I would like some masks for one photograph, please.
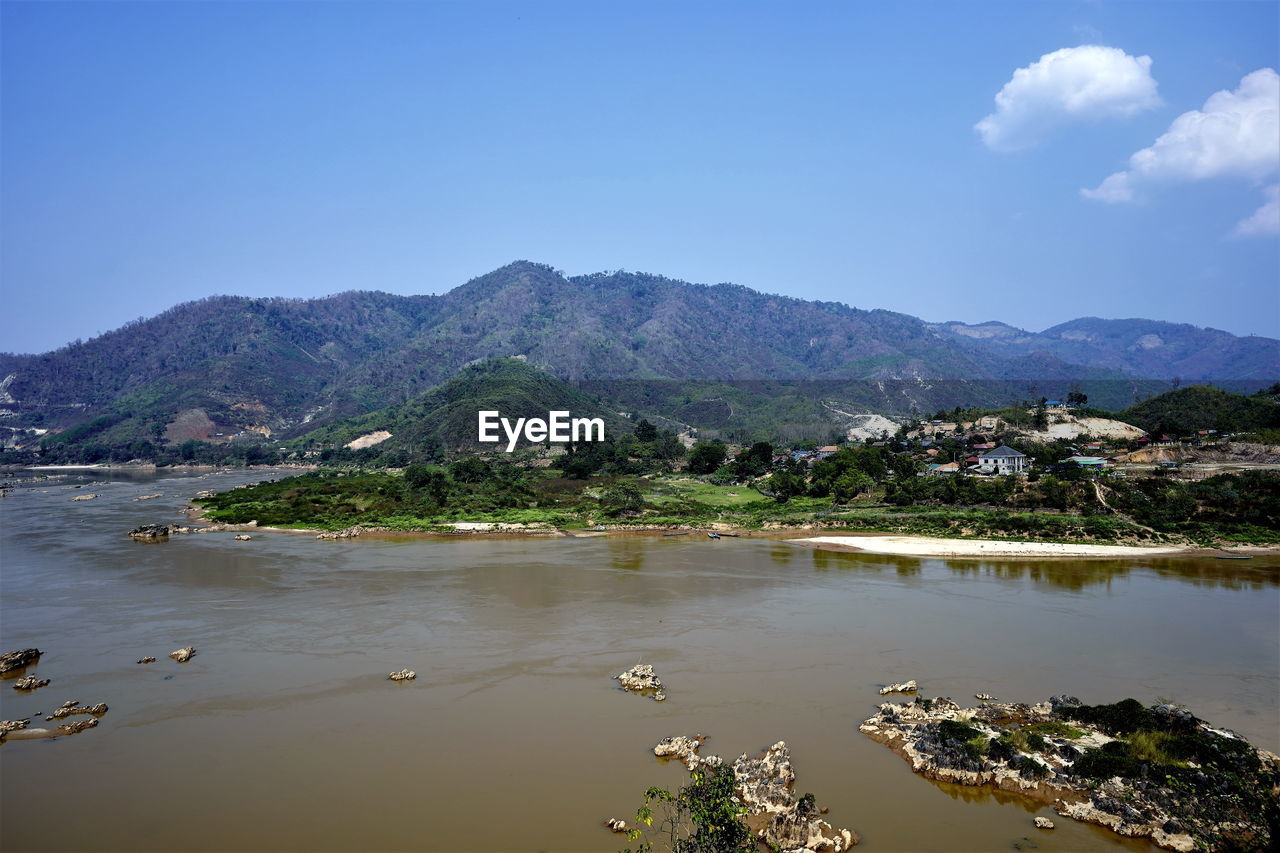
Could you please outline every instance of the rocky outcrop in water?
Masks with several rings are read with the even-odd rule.
[[[795,776],[785,742],[777,742],[754,759],[743,754],[733,764],[738,795],[750,812],[746,822],[770,849],[790,853],[840,853],[848,850],[861,840],[848,829],[836,829],[820,818],[812,794],[797,796],[794,789]]]
[[[59,708],[54,711],[52,715],[53,719],[62,719],[69,716],[82,715],[90,715],[98,718],[109,710],[105,703],[100,703],[90,706],[81,706],[77,700],[68,700]]]
[[[1049,819],[1041,816],[1034,817],[1034,824],[1037,828],[1051,830],[1055,828],[1055,824]]]
[[[234,537],[234,541],[247,541],[251,540],[251,536],[247,534],[239,534]]]
[[[100,496],[96,493],[87,494],[78,496],[72,498],[71,501],[76,502],[81,502],[95,499]]]
[[[38,649],[32,648],[8,652],[0,655],[0,675],[15,671],[36,662],[43,653]]]
[[[194,647],[184,647],[169,653],[169,657],[180,663],[184,663],[188,661],[195,655],[196,651]]]
[[[621,684],[624,690],[637,693],[650,693],[655,701],[664,701],[666,697],[663,684],[656,674],[652,665],[646,664],[637,664],[631,668],[615,677]]]
[[[129,531],[129,537],[135,541],[152,542],[164,541],[168,539],[170,534],[170,526],[161,524],[147,524],[135,528]]]
[[[13,686],[13,689],[21,691],[32,691],[40,688],[46,686],[51,683],[51,679],[39,679],[34,676],[26,676],[16,681]]]
[[[859,729],[908,761],[916,772],[936,780],[974,786],[987,785],[1013,791],[1052,805],[1060,815],[1106,826],[1122,836],[1144,837],[1170,850],[1269,850],[1280,809],[1280,759],[1228,731],[1213,728],[1187,710],[1166,704],[1146,707],[1131,699],[1109,705],[1082,705],[1076,697],[1058,696],[1037,705],[993,702],[967,710],[947,698],[917,698],[906,704],[885,703]]]
[[[755,837],[769,849],[783,853],[843,853],[859,842],[858,836],[850,830],[834,828],[820,817],[812,794],[797,795],[794,789],[795,776],[786,742],[777,742],[758,756],[750,757],[744,753],[730,765],[734,776],[734,796],[747,810],[743,821]],[[699,756],[698,751],[707,738],[705,734],[673,736],[662,739],[654,747],[655,756],[679,760],[690,770],[723,768],[727,763],[718,755]]]
[[[661,758],[673,758],[684,764],[688,769],[694,770],[703,760],[697,755],[702,743],[707,739],[706,735],[698,734],[691,736],[677,736],[667,737],[658,742],[654,748],[654,755]]]
[[[134,502],[139,502],[151,500],[156,499],[162,497],[162,493],[156,493],[154,494],[143,495],[133,499]]]
[[[137,661],[138,664],[150,664],[156,662],[156,658],[152,656],[147,656],[142,658]]]
[[[389,674],[388,679],[395,681],[404,681],[416,679],[416,672],[413,671],[406,668]]]
[[[0,721],[0,738],[11,732],[24,729],[29,725],[29,720],[23,719],[21,720],[6,720]]]
[[[881,695],[888,695],[894,693],[914,693],[918,691],[918,685],[916,680],[910,680],[905,682],[889,684],[883,687],[879,691]]]

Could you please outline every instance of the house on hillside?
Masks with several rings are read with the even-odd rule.
[[[1064,460],[1065,463],[1074,463],[1080,467],[1087,468],[1101,469],[1108,465],[1109,460],[1101,457],[1074,455]]]
[[[1005,475],[1021,473],[1027,468],[1028,456],[1006,445],[979,455],[978,468],[980,473]]]

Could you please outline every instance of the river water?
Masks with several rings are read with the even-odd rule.
[[[21,850],[238,851],[611,851],[626,845],[600,826],[611,815],[631,819],[648,785],[680,785],[684,768],[655,760],[650,749],[664,735],[706,732],[704,751],[732,757],[784,739],[791,747],[800,791],[813,791],[832,823],[859,831],[865,851],[1004,850],[1078,851],[1157,848],[1062,818],[1051,833],[1032,828],[1032,816],[1053,813],[1013,796],[931,782],[857,731],[885,682],[916,678],[927,696],[971,697],[977,691],[1028,703],[1069,692],[1088,702],[1171,699],[1273,751],[1280,748],[1280,558],[975,561],[888,557],[812,550],[776,540],[636,537],[318,541],[308,536],[264,533],[239,543],[228,533],[192,535],[149,546],[124,536],[137,523],[178,521],[178,510],[196,491],[260,479],[262,473],[112,477],[96,472],[21,485],[0,502],[0,647],[45,650],[33,672],[54,682],[30,695],[0,688],[0,718],[48,714],[66,698],[111,706],[97,729],[55,740],[12,741],[0,747],[0,849]],[[652,663],[668,686],[665,703],[625,693],[610,678],[639,660]],[[417,671],[416,682],[393,684],[385,675],[404,666]],[[186,644],[200,651],[187,665],[165,657]]]

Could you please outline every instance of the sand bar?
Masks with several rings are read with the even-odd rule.
[[[935,557],[1123,557],[1165,555],[1185,552],[1190,550],[1182,546],[1128,546],[1000,540],[952,539],[913,536],[821,536],[788,541],[820,547],[846,549],[893,555]]]

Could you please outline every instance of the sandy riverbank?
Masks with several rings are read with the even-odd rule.
[[[999,540],[977,540],[936,538],[913,536],[820,536],[789,541],[821,548],[845,549],[875,553],[909,556],[942,557],[1122,557],[1178,554],[1194,550],[1183,546],[1129,546]]]

